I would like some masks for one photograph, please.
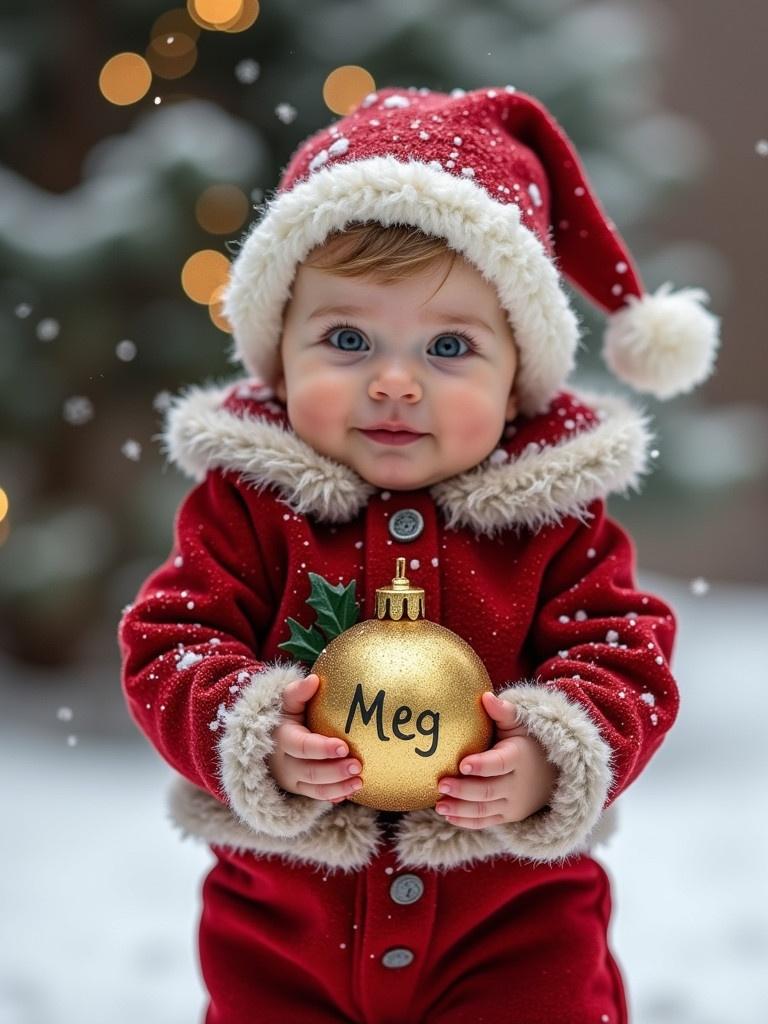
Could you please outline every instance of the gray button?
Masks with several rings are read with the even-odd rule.
[[[414,903],[420,899],[424,891],[424,884],[420,878],[413,874],[404,874],[397,877],[392,883],[390,889],[390,895],[393,901],[401,905],[408,905]]]
[[[402,509],[395,513],[389,520],[389,531],[393,538],[402,542],[408,542],[414,540],[420,536],[424,529],[424,520],[420,512],[415,509]]]
[[[414,959],[414,953],[405,947],[389,949],[382,957],[382,963],[389,968],[399,968],[407,966],[412,963]]]

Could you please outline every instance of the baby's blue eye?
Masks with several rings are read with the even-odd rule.
[[[326,340],[339,351],[354,353],[367,351],[370,347],[362,334],[356,329],[349,326],[340,325],[329,330],[325,335]],[[470,339],[459,333],[452,333],[439,336],[433,343],[434,354],[440,357],[460,357],[475,351]]]
[[[331,332],[328,336],[328,340],[341,351],[355,352],[364,351],[364,349],[358,348],[356,344],[359,341],[366,341],[357,330],[350,328],[341,328]],[[332,340],[338,335],[338,344]]]
[[[469,345],[461,336],[453,334],[447,334],[441,336],[435,340],[434,344],[435,348],[435,354],[439,356],[460,356],[471,350]],[[464,351],[457,351],[455,345],[457,342],[463,344],[465,347]]]

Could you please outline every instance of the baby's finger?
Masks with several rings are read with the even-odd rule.
[[[296,758],[309,759],[324,759],[342,757],[347,756],[348,748],[344,742],[335,738],[313,733],[305,726],[295,723],[285,723],[282,727],[281,746],[284,752]]]
[[[311,674],[305,678],[295,680],[286,686],[282,696],[282,707],[285,714],[300,715],[304,713],[306,705],[316,692],[319,681],[317,674]]]
[[[515,750],[514,737],[499,742],[486,751],[464,758],[460,764],[459,769],[462,776],[468,775],[486,777],[503,775],[513,770],[515,762]]]
[[[360,779],[360,762],[353,758],[349,759],[324,760],[304,759],[292,759],[287,770],[292,771],[297,781],[315,787],[343,783]]]

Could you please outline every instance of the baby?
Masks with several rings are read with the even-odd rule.
[[[614,801],[643,769],[677,716],[678,692],[669,665],[676,623],[668,605],[635,585],[633,542],[606,512],[606,497],[635,485],[647,466],[648,421],[624,400],[565,391],[579,333],[555,263],[612,315],[604,354],[614,373],[661,398],[689,390],[712,371],[718,321],[702,307],[700,290],[644,292],[625,246],[595,200],[572,144],[541,104],[509,87],[469,93],[387,88],[367,97],[354,112],[301,144],[234,263],[225,306],[247,376],[223,387],[191,388],[176,400],[165,430],[170,457],[197,482],[177,512],[173,551],[144,584],[120,624],[124,690],[134,720],[180,776],[172,793],[172,813],[182,829],[208,842],[216,860],[204,883],[199,938],[201,968],[210,998],[205,1024],[296,1021],[372,1024],[543,1024],[627,1021],[622,975],[608,946],[611,888],[591,848],[607,832]],[[481,698],[495,729],[490,748],[462,759],[457,776],[443,777],[436,807],[397,815],[349,802],[366,770],[341,737],[311,733],[305,711],[319,680],[285,655],[288,617],[309,626],[309,572],[334,584],[355,579],[363,618],[373,617],[376,588],[391,579],[395,556],[406,557],[409,578],[426,592],[428,616],[467,639],[483,660],[494,688]]]

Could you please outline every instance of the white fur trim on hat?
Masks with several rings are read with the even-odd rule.
[[[673,293],[671,284],[665,283],[653,294],[628,297],[628,305],[610,316],[605,334],[603,354],[606,363],[615,375],[638,390],[650,393],[661,400],[690,391],[711,374],[718,346],[719,319],[702,306],[709,297],[703,289],[689,288]]]
[[[522,224],[517,204],[495,202],[480,185],[417,161],[402,162],[388,155],[326,166],[269,202],[263,219],[252,229],[234,263],[224,298],[224,311],[232,326],[234,338],[233,361],[241,361],[250,372],[272,385],[276,380],[283,313],[299,263],[332,232],[359,222],[376,221],[385,226],[406,224],[443,239],[494,284],[514,330],[520,358],[517,392],[521,411],[528,416],[543,411],[573,369],[579,326],[560,282],[558,271],[536,235]]]

